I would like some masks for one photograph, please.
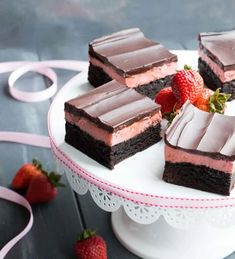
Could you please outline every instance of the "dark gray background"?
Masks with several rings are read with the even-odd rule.
[[[87,45],[89,41],[97,37],[126,28],[135,27],[141,28],[148,37],[160,42],[170,49],[197,49],[197,36],[199,32],[229,30],[235,28],[235,0],[223,1],[219,0],[191,1],[183,0],[179,1],[169,0],[162,1],[146,0],[122,0],[118,1],[110,0],[40,0],[0,0],[0,61],[26,60],[63,59],[78,59],[87,60]],[[108,246],[108,254],[110,259],[125,258],[131,259],[137,258],[120,245],[113,234],[110,223],[110,214],[97,207],[88,194],[84,196],[76,196],[67,184],[67,188],[61,189],[56,200],[47,205],[34,206],[35,223],[30,233],[17,244],[8,255],[7,259],[52,259],[74,258],[72,247],[77,234],[83,227],[90,227],[95,229],[106,239]],[[46,116],[51,100],[34,104],[17,102],[10,97],[6,89],[7,75],[0,75],[0,130],[16,130],[43,134],[47,134]],[[33,157],[37,157],[45,163],[45,167],[49,169],[55,169],[55,163],[49,150],[10,143],[0,143],[0,184],[8,187],[13,176],[22,163],[30,161]],[[16,234],[24,225],[27,221],[27,212],[19,207],[0,200],[0,247]],[[18,87],[39,90],[47,86],[43,78],[29,75],[18,82]],[[60,86],[75,74],[71,72],[59,71]],[[235,253],[228,258],[235,258]]]

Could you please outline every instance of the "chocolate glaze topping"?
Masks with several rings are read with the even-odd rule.
[[[173,61],[177,61],[177,56],[171,53],[164,47],[160,43],[151,41],[145,37],[143,33],[137,27],[132,29],[124,30],[110,35],[102,37],[93,41],[89,45],[89,52],[90,56],[95,58],[107,65],[112,67],[119,74],[124,77],[144,72],[155,66],[159,66],[165,63],[169,63]]]
[[[113,132],[145,117],[150,116],[159,112],[161,107],[149,98],[136,92],[135,90],[127,87],[114,80],[110,82],[90,91],[83,95],[75,98],[65,103],[65,111],[77,116],[83,116],[88,118],[92,121],[96,123],[101,127]]]
[[[233,31],[219,32],[214,32],[200,33],[199,36],[199,48],[221,67],[224,71],[229,71],[227,70],[235,69],[235,30],[231,30]]]
[[[179,115],[177,115],[170,126],[167,130],[165,135],[166,143],[170,145],[175,148],[181,148],[188,151],[206,155],[211,157],[218,158],[233,160],[235,159],[235,116],[231,116],[223,115],[216,113],[210,113],[202,111],[197,108],[189,102],[186,102],[183,107]]]

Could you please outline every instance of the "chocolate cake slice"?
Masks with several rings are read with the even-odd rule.
[[[160,125],[161,117],[160,106],[149,98],[113,80],[98,88],[92,90],[83,95],[70,100],[65,103],[65,110],[66,130],[65,141],[101,164],[113,170],[114,165],[138,152],[143,150],[156,143],[161,139],[160,134],[161,127]]]
[[[228,116],[215,113],[208,113],[200,110],[188,102],[186,102],[180,114],[176,116],[169,128],[167,129],[165,137],[165,166],[163,178],[166,182],[219,194],[228,195],[234,186],[235,164],[235,116]]]
[[[198,63],[199,71],[204,80],[204,81],[208,88],[215,90],[221,87],[221,91],[227,93],[231,94],[231,99],[235,99],[235,30],[231,31],[219,32],[199,33],[199,59]]]
[[[135,88],[139,92],[153,99],[157,92],[163,88],[170,85],[172,76],[176,73],[177,67],[177,56],[168,51],[166,48],[159,43],[146,38],[143,33],[137,28],[133,28],[118,32],[96,39],[89,44],[89,55],[90,63],[88,77],[89,82],[95,87],[97,87],[113,79],[131,88]]]

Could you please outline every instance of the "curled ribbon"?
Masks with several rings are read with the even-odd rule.
[[[45,100],[51,98],[57,91],[57,76],[55,72],[50,68],[58,68],[71,70],[76,71],[87,71],[87,62],[83,61],[63,60],[46,60],[48,61],[30,62],[25,61],[13,62],[6,62],[0,63],[0,73],[12,72],[9,77],[8,81],[9,91],[12,97],[20,101],[27,102],[37,102]],[[41,91],[35,92],[28,92],[20,90],[15,88],[15,84],[17,80],[29,71],[32,71],[43,75],[50,79],[51,85],[46,89]],[[6,141],[11,142],[22,143],[39,147],[50,148],[49,138],[46,136],[36,135],[28,133],[12,132],[0,132],[0,141]],[[70,80],[69,81],[73,80],[73,78]]]
[[[4,258],[9,251],[24,235],[28,233],[28,232],[31,228],[33,223],[33,216],[32,209],[30,205],[25,198],[13,191],[4,187],[0,187],[0,198],[16,203],[24,207],[28,210],[30,214],[30,218],[28,223],[21,233],[20,233],[8,242],[0,251],[0,257],[1,259]]]
[[[0,73],[12,72],[9,77],[8,81],[9,91],[12,97],[20,101],[27,102],[37,102],[45,100],[51,98],[57,91],[57,75],[52,68],[58,68],[84,72],[87,70],[87,62],[83,61],[63,60],[47,60],[49,61],[29,62],[25,61],[15,62],[8,62],[0,63]],[[28,210],[30,214],[30,218],[28,223],[21,233],[20,233],[7,243],[0,251],[0,259],[3,259],[12,247],[25,235],[30,231],[33,223],[33,216],[32,209],[30,205],[24,197],[9,189],[0,186],[0,198],[16,203],[24,207]],[[15,88],[15,82],[22,76],[29,71],[33,71],[43,75],[50,79],[51,85],[47,89],[36,92],[28,92],[19,90]],[[16,132],[0,131],[0,141],[12,142],[26,144],[46,148],[50,148],[50,144],[48,136],[39,135],[21,132]],[[75,76],[66,83],[68,84],[76,80],[77,76]]]

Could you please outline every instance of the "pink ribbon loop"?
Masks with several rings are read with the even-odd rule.
[[[9,89],[10,94],[16,99],[21,101],[28,102],[37,102],[45,100],[51,97],[56,93],[57,89],[57,77],[55,73],[51,68],[47,67],[44,66],[39,63],[31,63],[17,69],[13,72],[11,74],[8,81]],[[36,92],[29,92],[21,91],[15,88],[14,87],[15,82],[23,75],[29,71],[33,71],[45,76],[50,79],[52,83],[50,87],[44,90]]]
[[[9,91],[12,97],[20,101],[27,102],[36,102],[43,101],[52,97],[56,93],[57,89],[57,76],[55,72],[51,68],[56,68],[65,69],[84,72],[88,70],[87,62],[83,61],[65,60],[48,60],[46,61],[32,62],[24,61],[8,62],[0,63],[0,73],[12,72],[9,77],[8,82],[9,87]],[[14,87],[17,80],[29,71],[33,71],[43,75],[50,79],[52,83],[47,89],[35,92],[28,92],[20,90]],[[50,148],[50,144],[48,136],[44,136],[27,133],[13,132],[0,132],[0,141],[6,141],[25,144],[40,147],[46,148]],[[78,76],[74,76],[71,80],[75,79]]]
[[[87,70],[87,62],[82,61],[64,60],[47,60],[49,61],[31,62],[24,61],[10,62],[0,63],[0,73],[12,72],[9,77],[8,81],[9,87],[9,91],[12,97],[20,101],[27,102],[37,102],[45,100],[52,97],[56,93],[57,89],[57,76],[55,72],[50,68],[52,67],[84,72]],[[12,247],[25,235],[30,231],[33,223],[33,218],[32,209],[30,205],[25,198],[13,191],[4,187],[0,187],[0,198],[16,203],[24,207],[29,211],[30,215],[29,221],[24,230],[7,243],[0,251],[0,259],[3,259]],[[22,76],[29,71],[33,71],[41,74],[49,78],[52,82],[51,86],[44,90],[36,92],[28,92],[19,90],[15,88],[15,84],[18,79]],[[12,132],[0,131],[0,141],[5,141],[37,146],[39,147],[50,148],[50,144],[49,137],[45,136],[21,132]],[[77,75],[70,80],[71,81],[76,80]]]

